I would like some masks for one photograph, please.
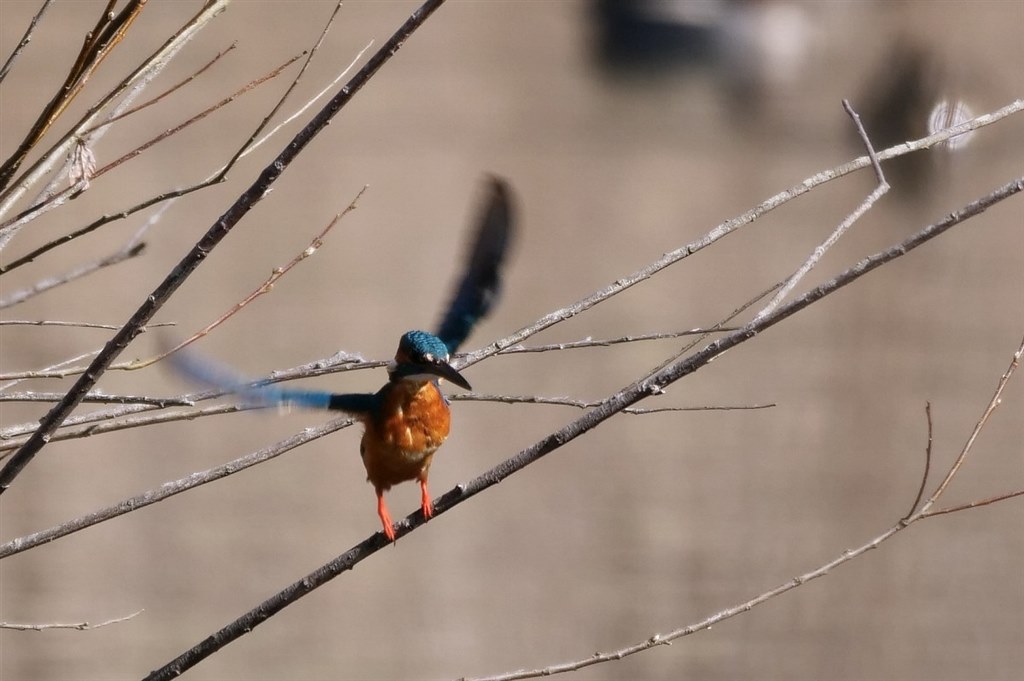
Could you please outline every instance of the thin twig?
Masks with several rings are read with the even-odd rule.
[[[83,403],[126,404],[142,404],[165,408],[175,406],[192,406],[192,402],[179,398],[163,398],[144,396],[120,395],[97,393],[89,393],[82,399]],[[31,391],[18,393],[0,393],[0,402],[57,402],[63,397],[65,393],[49,393]]]
[[[951,513],[982,507],[1001,501],[1021,496],[1024,496],[1024,489],[1019,489],[1011,492],[999,494],[991,497],[966,503],[952,507],[928,511],[922,514],[922,518],[929,518]]]
[[[101,258],[78,266],[68,272],[38,281],[33,286],[16,292],[0,300],[0,309],[10,307],[21,303],[30,298],[55,288],[69,283],[100,270],[120,263],[138,256],[142,253],[145,247],[145,243],[136,243],[121,248],[117,251]]]
[[[10,325],[11,326],[50,326],[115,330],[121,327],[117,325],[78,321],[46,320],[0,320],[0,326]],[[175,322],[159,322],[159,323],[148,324],[148,328],[171,326],[175,326]]]
[[[4,80],[17,58],[23,50],[31,41],[33,32],[37,24],[51,4],[53,0],[44,0],[43,4],[31,20],[25,33],[6,61],[0,69],[0,84]]]
[[[923,497],[930,471],[932,455],[933,437],[933,425],[931,413],[931,402],[926,402],[925,408],[927,424],[927,438],[925,452],[925,464],[918,492],[910,509],[903,519],[905,521],[913,515]]]
[[[993,396],[984,412],[977,422],[968,439],[954,463],[943,480],[919,511],[919,515],[926,514],[942,495],[965,461],[977,438],[985,426],[989,418],[1000,404],[1002,392],[1015,370],[1019,367],[1024,351],[1024,338],[1014,355],[1009,366],[1000,378]]]
[[[508,404],[527,404],[568,406],[580,409],[587,409],[597,407],[603,404],[603,400],[590,401],[574,399],[567,397],[549,397],[530,395],[503,395],[468,393],[459,393],[446,396],[450,401],[493,402]],[[755,410],[773,408],[778,405],[772,403],[755,405],[707,405],[688,407],[628,408],[623,410],[624,414],[643,415],[669,412]]]
[[[183,80],[172,86],[155,97],[141,104],[126,110],[113,116],[93,127],[79,133],[79,137],[85,137],[101,128],[123,119],[156,104],[183,87],[187,85],[204,73],[229,52],[237,48],[237,43],[233,43],[226,48],[217,53],[211,60]]]
[[[890,188],[883,174],[877,155],[858,115],[848,101],[844,99],[842,104],[846,112],[850,116],[865,147],[878,184],[875,188],[835,229],[824,242],[819,245],[762,310],[755,316],[755,320],[761,318],[776,308],[792,291],[798,284],[818,263],[824,255],[828,252],[859,218],[863,216]]]
[[[168,129],[131,151],[97,170],[94,176],[100,176],[127,161],[139,155],[149,148],[208,116],[212,113],[232,102],[239,97],[252,91],[258,87],[278,76],[303,55],[297,55],[290,58],[269,73],[246,84],[239,89],[174,127]]]
[[[543,352],[612,346],[618,344],[631,343],[643,341],[673,339],[685,336],[696,335],[702,335],[710,333],[736,331],[737,327],[716,326],[709,329],[702,329],[698,328],[681,331],[641,334],[634,334],[608,339],[598,339],[588,338],[576,341],[533,346],[517,345],[505,348],[497,354],[539,353]]]
[[[93,624],[88,622],[72,623],[57,623],[25,624],[0,622],[0,629],[8,629],[24,631],[41,631],[51,629],[62,629],[91,630],[126,621],[131,619],[141,614],[144,609],[128,615]]]

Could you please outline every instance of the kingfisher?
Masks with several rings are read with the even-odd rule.
[[[502,280],[501,273],[514,236],[514,210],[511,188],[503,178],[488,177],[485,195],[463,262],[463,270],[435,333],[419,330],[408,331],[401,336],[394,359],[387,365],[388,382],[375,393],[343,393],[285,388],[249,382],[226,370],[187,356],[172,360],[176,368],[195,380],[241,396],[247,402],[263,406],[288,405],[344,412],[362,422],[364,429],[359,449],[369,482],[374,487],[380,521],[388,541],[395,541],[395,527],[383,495],[393,486],[416,479],[421,490],[421,508],[424,518],[432,517],[433,507],[428,487],[428,476],[433,457],[450,432],[450,405],[438,385],[445,380],[470,391],[470,383],[450,364],[452,356],[467,338],[476,323],[490,313],[500,294]]]

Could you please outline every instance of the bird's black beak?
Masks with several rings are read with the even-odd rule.
[[[440,360],[428,366],[429,372],[447,380],[454,384],[467,390],[472,390],[471,386],[467,380],[457,371],[452,366],[446,362]]]

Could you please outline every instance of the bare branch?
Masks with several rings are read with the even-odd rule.
[[[923,513],[922,518],[929,518],[951,513],[977,508],[1024,495],[1024,489],[1000,494],[987,498],[970,502],[952,507],[934,510]]]
[[[51,326],[115,330],[121,327],[116,325],[77,321],[43,320],[0,320],[0,326],[10,325],[11,326]],[[175,326],[175,322],[162,322],[148,325],[148,328],[171,326]]]
[[[930,471],[932,455],[933,435],[933,427],[930,402],[926,402],[925,408],[927,423],[927,440],[925,452],[925,464],[919,489],[914,501],[908,513],[903,519],[905,521],[913,515],[923,497]]]
[[[80,133],[80,137],[85,137],[101,128],[132,115],[161,101],[183,87],[187,85],[204,73],[229,52],[236,48],[237,43],[233,43],[215,55],[208,63],[201,67],[186,78],[148,101],[117,114],[99,124]]]
[[[126,621],[131,619],[141,614],[145,610],[140,610],[128,615],[93,624],[88,622],[72,623],[57,623],[25,624],[0,622],[0,629],[8,629],[24,631],[41,631],[51,629],[62,629],[91,630]]]
[[[41,280],[29,288],[18,291],[0,300],[0,309],[10,307],[21,303],[30,298],[60,286],[67,284],[104,268],[112,266],[140,255],[145,247],[145,243],[129,243],[111,254],[97,260],[80,265],[68,272]]]
[[[539,353],[544,352],[599,347],[607,347],[619,344],[638,342],[642,341],[671,339],[693,335],[703,335],[718,332],[728,332],[737,330],[736,327],[717,326],[707,329],[699,328],[681,331],[644,334],[635,334],[607,339],[596,339],[588,338],[576,341],[535,346],[529,346],[517,345],[504,348],[497,354]]]
[[[509,404],[528,404],[569,406],[581,409],[587,409],[600,406],[604,400],[592,401],[579,400],[566,397],[521,396],[509,395],[494,395],[471,393],[460,393],[447,396],[450,401],[493,402]],[[754,410],[773,408],[778,405],[773,403],[757,405],[705,405],[693,407],[664,407],[644,409],[640,408],[627,408],[622,410],[625,414],[640,415],[668,412]]]
[[[1013,356],[1009,366],[1000,378],[991,400],[976,424],[960,453],[944,479],[925,503],[918,515],[925,515],[941,496],[957,473],[971,451],[978,436],[984,428],[989,418],[1001,402],[1001,395],[1012,374],[1019,367],[1021,359],[1024,354],[1024,338]]]
[[[874,149],[859,117],[847,100],[842,100],[843,107],[854,123],[867,152],[878,183],[876,187],[861,203],[856,209],[843,220],[823,243],[819,245],[764,308],[758,313],[755,319],[760,319],[776,308],[797,285],[817,264],[821,259],[838,241],[856,221],[860,219],[890,188],[885,178]]]
[[[53,0],[44,0],[44,1],[38,12],[34,15],[24,35],[3,65],[0,69],[0,82],[3,81],[19,55],[32,39],[32,35],[36,25],[51,4]]]
[[[101,393],[89,393],[82,399],[83,403],[145,404],[163,408],[174,406],[193,406],[190,401],[178,398],[162,398],[143,396],[119,395],[113,395]],[[28,392],[0,394],[0,402],[57,402],[63,397],[64,393],[46,393],[30,391]]]

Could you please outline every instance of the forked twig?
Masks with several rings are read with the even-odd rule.
[[[755,320],[762,318],[776,308],[797,285],[818,263],[821,259],[856,222],[891,188],[885,178],[873,146],[860,118],[846,99],[841,102],[844,109],[853,121],[867,152],[878,183],[874,190],[862,201],[860,205],[841,222],[823,243],[818,246],[765,307],[755,316]]]

